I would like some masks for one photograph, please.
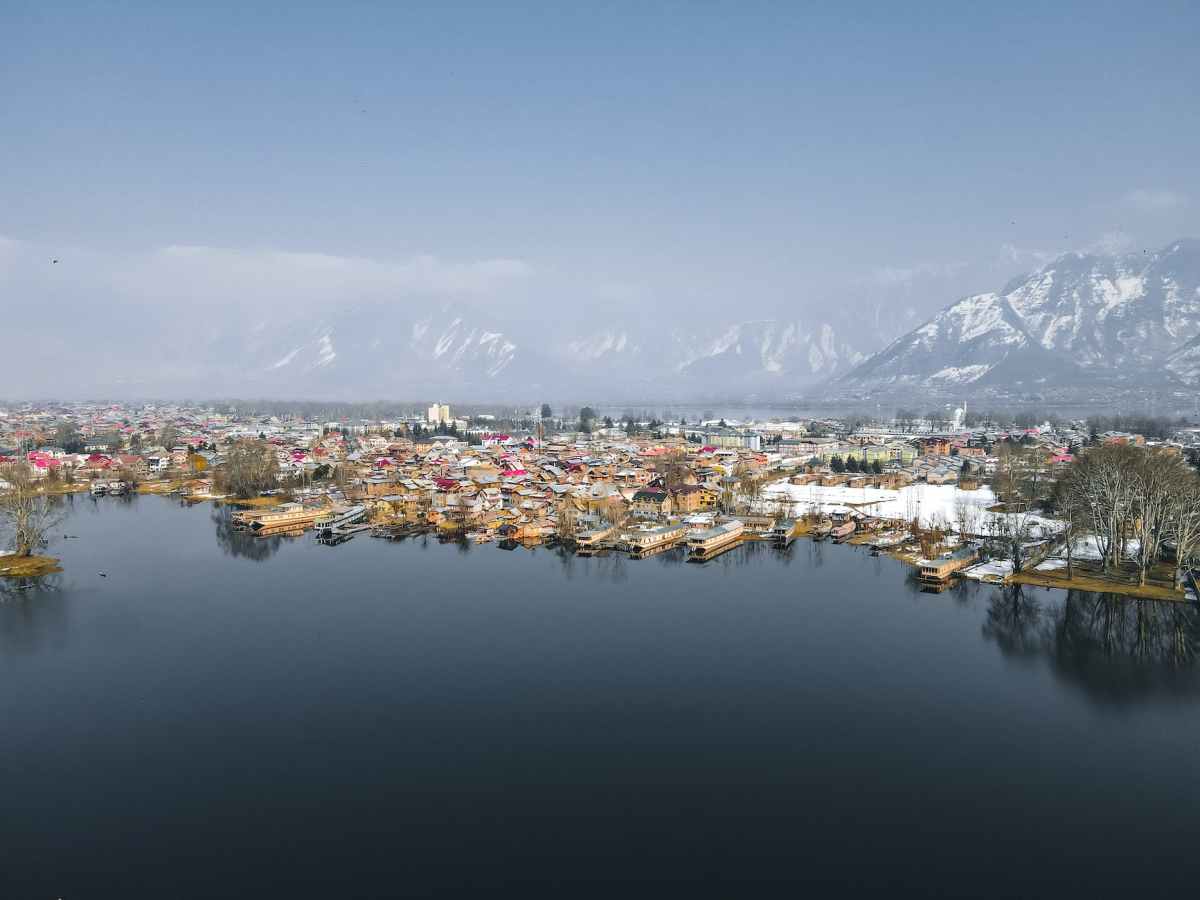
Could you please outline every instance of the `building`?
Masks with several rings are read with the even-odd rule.
[[[427,414],[427,422],[434,425],[451,424],[452,418],[449,405],[433,403],[428,409]]]
[[[672,497],[674,510],[679,513],[690,513],[715,509],[719,500],[719,492],[712,488],[699,485],[683,485],[675,490]]]
[[[631,514],[636,518],[656,518],[669,515],[672,508],[671,498],[667,491],[661,488],[642,488],[634,493],[631,504]]]

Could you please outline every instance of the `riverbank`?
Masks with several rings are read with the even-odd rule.
[[[1188,599],[1185,591],[1175,589],[1171,580],[1172,574],[1163,567],[1153,572],[1145,585],[1139,584],[1136,572],[1103,572],[1099,567],[1084,562],[1075,564],[1072,578],[1067,578],[1065,567],[1048,571],[1033,569],[1009,576],[1008,583],[1060,589],[1116,594],[1136,599],[1146,599],[1184,602]]]

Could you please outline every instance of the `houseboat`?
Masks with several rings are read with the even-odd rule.
[[[710,558],[736,545],[742,537],[745,527],[742,522],[735,520],[715,525],[710,528],[695,532],[690,535],[687,542],[689,555],[691,559],[701,560]]]
[[[796,520],[791,518],[785,518],[778,521],[770,531],[769,536],[774,543],[785,545],[789,544],[794,538],[794,534],[796,526]]]
[[[883,533],[876,536],[871,542],[872,549],[877,550],[893,548],[903,543],[910,536],[905,532],[897,531]]]
[[[611,527],[601,527],[577,532],[575,539],[577,554],[583,556],[589,556],[607,547],[607,541],[615,534],[615,529]]]
[[[822,540],[830,535],[833,525],[831,521],[827,520],[821,520],[812,527],[811,533],[814,540]]]
[[[978,552],[975,548],[967,546],[943,555],[931,560],[919,560],[918,565],[918,576],[921,581],[934,584],[943,584],[947,582],[960,570],[974,563],[978,558]]]
[[[317,519],[329,511],[324,507],[309,508],[292,502],[248,517],[244,520],[250,529],[257,535],[264,536],[287,532],[303,531],[313,526]]]
[[[851,537],[856,529],[856,522],[852,519],[848,519],[832,529],[830,533],[835,543],[842,543]]]
[[[326,511],[316,517],[313,523],[319,536],[327,531],[331,531],[340,527],[363,521],[366,517],[367,511],[365,505],[355,505],[347,508],[337,508]]]
[[[623,548],[632,554],[637,555],[673,546],[683,541],[687,538],[688,529],[685,525],[678,524],[651,528],[638,528],[626,533],[623,537]]]

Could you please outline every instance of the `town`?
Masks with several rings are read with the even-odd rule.
[[[823,419],[750,421],[600,415],[589,406],[558,416],[547,403],[538,408],[455,415],[448,404],[437,403],[385,419],[176,405],[24,404],[0,410],[0,500],[12,534],[12,555],[0,558],[0,573],[31,571],[16,560],[36,557],[45,545],[55,497],[79,491],[94,495],[171,494],[186,503],[212,501],[232,504],[232,525],[259,537],[313,533],[321,543],[336,545],[362,534],[396,540],[418,533],[510,548],[555,543],[583,556],[619,552],[640,558],[679,548],[692,560],[706,561],[750,539],[788,545],[797,537],[861,544],[912,563],[916,577],[938,590],[958,578],[1063,586],[1082,578],[1095,588],[1165,599],[1185,597],[1200,530],[1200,504],[1193,464],[1200,449],[1200,427],[1188,422],[1100,420],[1019,424],[957,410],[923,417],[902,411],[885,421]],[[1154,460],[1153,471],[1175,473],[1163,482],[1162,510],[1126,509],[1115,537],[1101,526],[1107,512],[1069,501],[1068,485],[1106,452]]]

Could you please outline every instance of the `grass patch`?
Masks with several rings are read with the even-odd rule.
[[[0,555],[0,576],[11,577],[37,577],[62,571],[58,565],[59,560],[55,558],[46,556],[32,556]]]
[[[1086,561],[1074,563],[1074,577],[1067,579],[1065,568],[1046,572],[1030,570],[1009,577],[1012,583],[1055,588],[1119,594],[1140,599],[1183,601],[1185,597],[1184,592],[1175,590],[1173,583],[1173,569],[1166,564],[1151,568],[1146,585],[1139,585],[1136,571],[1104,572],[1098,563]]]

